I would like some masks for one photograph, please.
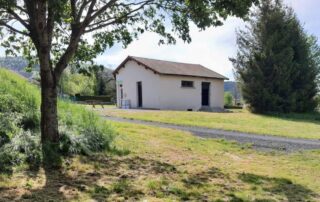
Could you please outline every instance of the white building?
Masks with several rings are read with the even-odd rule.
[[[114,73],[117,83],[117,107],[123,107],[153,109],[184,110],[195,111],[202,110],[213,111],[222,110],[224,105],[224,82],[227,78],[217,73],[198,64],[193,64],[181,63],[158,60],[136,57],[129,56],[117,67]]]

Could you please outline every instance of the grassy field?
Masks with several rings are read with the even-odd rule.
[[[187,200],[194,201],[320,201],[320,151],[311,151],[288,154],[271,152],[267,153],[257,152],[248,148],[240,147],[239,145],[221,140],[208,140],[195,137],[188,133],[169,129],[162,129],[138,125],[119,123],[112,123],[119,133],[116,140],[113,154],[100,154],[89,157],[76,157],[65,160],[64,168],[59,172],[47,172],[42,169],[38,171],[23,171],[23,168],[18,168],[12,176],[0,176],[0,201],[20,200],[25,201],[126,201],[183,201]]]
[[[260,152],[253,150],[248,146],[241,146],[235,143],[220,140],[202,139],[193,136],[189,133],[175,130],[158,128],[139,125],[112,122],[111,127],[118,133],[110,151],[88,156],[65,156],[62,169],[58,171],[47,170],[41,167],[30,167],[24,164],[13,167],[13,173],[0,174],[0,201],[117,201],[279,201],[320,201],[320,151],[309,151],[296,153]],[[36,97],[35,104],[38,105],[40,101],[38,88],[29,84],[27,80],[22,80],[19,76],[0,69],[1,90],[26,100]],[[59,113],[60,121],[79,126],[85,124],[90,125],[91,122],[85,123],[83,117],[90,112],[81,106],[66,102],[59,102]],[[165,114],[188,117],[188,112],[130,111],[115,110],[110,107],[103,112],[112,115],[125,116],[121,113],[143,114],[150,113],[150,117]],[[243,112],[225,114],[201,113],[190,113],[189,115],[195,124],[204,116],[226,116],[231,115],[256,116]],[[100,120],[101,127],[109,127],[110,123],[106,123],[97,117],[93,117],[95,122]],[[310,125],[315,117],[306,115],[303,122],[310,119]],[[302,126],[300,131],[307,128]],[[294,122],[299,122],[297,117]],[[178,116],[172,118],[178,120]],[[213,118],[207,118],[209,122]]]
[[[253,114],[245,110],[234,110],[233,113],[218,113],[196,112],[174,111],[160,111],[128,110],[106,109],[101,111],[102,114],[110,116],[124,117],[126,118],[167,123],[182,125],[206,127],[211,128],[260,134],[264,134],[299,138],[320,139],[320,113],[308,114],[293,114],[271,115],[263,115]]]

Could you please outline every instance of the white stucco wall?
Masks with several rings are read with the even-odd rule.
[[[159,96],[158,92],[159,82],[159,75],[155,74],[151,71],[133,61],[128,61],[125,65],[125,67],[120,69],[118,74],[116,76],[117,83],[122,82],[123,88],[123,99],[130,100],[132,108],[137,108],[138,102],[137,86],[137,82],[141,81],[142,83],[143,107],[144,108],[159,108]],[[119,100],[120,102],[120,94],[119,85],[117,84],[117,105],[120,105]]]
[[[210,82],[210,107],[217,108],[223,108],[224,82],[222,79],[210,79],[194,77],[176,76],[160,75],[156,74],[133,61],[129,61],[125,64],[125,68],[120,69],[116,77],[118,83],[121,82],[123,86],[123,91],[124,99],[130,100],[132,108],[137,108],[137,82],[142,81],[143,108],[165,109],[174,110],[184,110],[191,109],[195,111],[200,109],[202,107],[201,100],[202,82]],[[194,81],[194,88],[185,88],[181,87],[181,80]],[[117,95],[118,105],[119,107],[120,95],[119,85],[117,83]]]
[[[177,76],[172,76],[160,75],[160,84],[162,88],[159,90],[161,106],[158,108],[162,109],[183,110],[192,109],[195,111],[200,109],[202,106],[202,95],[201,97],[202,89],[202,82],[210,82],[210,90],[209,95],[210,107],[217,108],[223,108],[224,81],[217,79],[210,79],[193,77]],[[190,81],[194,81],[194,88],[185,88],[181,87],[181,80]]]

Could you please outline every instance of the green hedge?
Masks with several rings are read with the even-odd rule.
[[[75,101],[92,101],[92,100],[96,101],[107,102],[111,102],[112,100],[110,96],[86,96],[76,95],[75,97]]]

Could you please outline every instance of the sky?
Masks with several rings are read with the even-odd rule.
[[[245,23],[240,19],[230,17],[225,22],[223,26],[211,28],[204,31],[200,31],[194,26],[192,26],[191,31],[192,42],[189,44],[185,43],[178,39],[176,45],[158,45],[159,37],[157,34],[151,33],[146,33],[140,36],[139,39],[130,44],[126,49],[123,49],[121,45],[117,45],[112,48],[105,51],[105,53],[97,57],[95,61],[108,67],[114,69],[129,55],[179,62],[183,62],[201,64],[208,68],[213,70],[226,76],[231,80],[234,80],[233,73],[233,68],[229,58],[235,56],[237,51],[235,30],[243,27]],[[285,0],[285,3],[294,9],[299,19],[308,33],[316,36],[320,41],[320,14],[319,10],[320,6],[320,0]]]
[[[123,49],[121,44],[118,44],[104,52],[104,54],[100,55],[95,59],[96,63],[101,64],[114,70],[128,55],[180,62],[200,64],[221,74],[227,77],[231,80],[234,80],[232,63],[228,59],[235,56],[237,51],[236,40],[236,29],[243,28],[245,24],[241,19],[230,17],[225,21],[223,26],[211,28],[204,31],[200,31],[193,25],[190,32],[192,39],[192,43],[188,44],[178,39],[176,45],[163,45],[159,46],[158,42],[160,38],[157,34],[151,33],[145,33],[139,37],[139,39],[130,44],[126,49]],[[320,6],[320,0],[284,0],[285,3],[294,9],[298,17],[305,29],[308,33],[316,36],[319,40],[320,45],[320,14],[319,10]],[[4,49],[0,47],[0,56],[4,56]]]

